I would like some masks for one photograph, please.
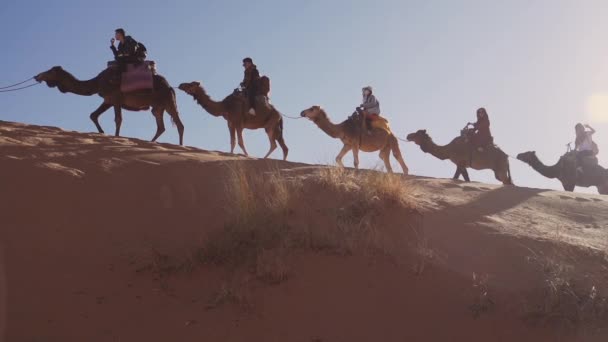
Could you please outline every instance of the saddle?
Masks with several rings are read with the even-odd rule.
[[[374,128],[381,129],[388,133],[388,134],[392,134],[388,120],[378,114],[366,114],[365,117],[370,128]],[[352,115],[348,117],[349,120],[353,120],[356,122],[360,122],[364,116],[364,114],[362,110],[357,109]]]
[[[577,167],[582,167],[584,170],[593,168],[599,165],[599,161],[596,155],[580,156],[578,151],[570,151],[563,155],[562,158],[570,162]]]
[[[478,149],[480,153],[481,152],[497,149],[499,149],[497,145],[495,145],[492,137],[487,143],[482,146],[475,145],[475,131],[471,128],[466,127],[461,130],[460,136],[464,141],[464,142],[471,146],[472,150]]]
[[[153,88],[153,78],[156,73],[156,65],[154,61],[144,61],[140,63],[127,64],[126,71],[121,74],[121,80],[120,89],[122,93],[137,92],[142,92],[151,91]],[[108,64],[108,68],[118,68],[118,63],[114,61],[110,61]]]
[[[269,98],[265,95],[259,94],[255,96],[255,107],[256,113],[259,112],[260,106],[264,106],[264,108],[269,109],[271,109],[271,104]],[[232,96],[238,97],[245,101],[248,101],[247,97],[247,93],[241,88],[237,88],[233,90]]]

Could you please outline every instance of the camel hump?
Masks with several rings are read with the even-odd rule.
[[[378,116],[371,120],[371,126],[374,128],[382,129],[383,130],[390,134],[392,134],[389,123],[387,119],[378,115]]]

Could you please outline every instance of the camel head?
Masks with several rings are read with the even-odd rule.
[[[66,73],[60,66],[56,66],[52,68],[35,76],[34,79],[38,82],[46,82],[47,86],[52,88],[57,86],[60,80]]]
[[[177,88],[185,92],[190,95],[195,95],[197,91],[197,90],[202,89],[201,83],[196,81],[193,82],[185,83],[180,84]]]
[[[305,117],[313,121],[315,121],[323,117],[327,118],[327,115],[323,109],[320,106],[316,105],[302,111],[301,113],[301,117]]]
[[[516,156],[517,159],[525,163],[530,163],[534,160],[539,158],[536,157],[536,152],[534,151],[529,151],[527,152],[521,153]]]
[[[426,142],[430,140],[430,136],[428,135],[426,130],[418,130],[417,132],[413,133],[407,135],[406,140],[413,142],[419,146]]]

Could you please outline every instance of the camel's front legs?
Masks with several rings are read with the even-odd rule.
[[[466,182],[470,182],[470,180],[468,172],[466,167],[461,167],[461,172],[464,178],[464,179]]]
[[[458,180],[460,176],[461,174],[466,182],[470,182],[470,179],[466,167],[461,166],[457,166],[456,172],[453,178],[454,180]]]
[[[342,162],[343,157],[351,150],[351,147],[347,145],[344,145],[342,149],[339,153],[335,160],[339,167],[344,167],[343,163]]]
[[[565,191],[569,192],[573,192],[575,188],[575,184],[567,184],[562,182],[563,187]]]
[[[99,116],[109,109],[112,105],[105,102],[104,102],[90,115],[90,119],[93,121],[95,125],[98,130],[98,132],[103,134],[104,132],[100,125],[98,121]]]
[[[160,108],[153,108],[152,112],[156,120],[157,124],[157,131],[155,135],[151,141],[154,142],[160,137],[160,135],[164,133],[165,129],[165,127],[163,117],[164,109]]]
[[[243,128],[241,127],[237,127],[236,130],[238,140],[238,144],[242,151],[243,151],[244,155],[248,157],[249,155],[245,147],[245,146],[242,134],[243,132]]]
[[[114,106],[115,116],[115,123],[116,125],[115,136],[120,136],[120,132],[122,121],[122,109],[120,105],[116,105]]]
[[[230,152],[232,154],[234,154],[234,150],[236,145],[236,131],[234,127],[228,121],[228,127],[230,135],[230,147],[231,145]]]
[[[453,177],[453,180],[458,180],[461,174],[460,168],[461,167],[457,166],[455,173]]]

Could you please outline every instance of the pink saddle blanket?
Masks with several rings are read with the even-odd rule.
[[[131,64],[127,65],[127,71],[121,75],[121,92],[130,92],[144,90],[149,90],[153,89],[153,72],[147,63],[140,64]]]

